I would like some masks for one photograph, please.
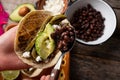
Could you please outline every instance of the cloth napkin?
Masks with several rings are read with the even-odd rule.
[[[4,32],[3,25],[7,23],[8,22],[9,14],[6,12],[5,11],[3,7],[1,1],[0,3],[0,34],[1,36]]]

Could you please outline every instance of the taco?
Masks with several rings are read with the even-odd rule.
[[[74,33],[75,35],[74,30],[66,19],[67,18],[63,15],[59,15],[53,16],[54,15],[50,12],[48,11],[41,10],[37,11],[33,11],[29,13],[22,19],[18,25],[19,27],[17,31],[14,48],[16,53],[21,60],[29,65],[30,65],[34,67],[43,69],[46,68],[50,67],[56,64],[59,58],[63,51],[67,51],[67,50],[74,40],[75,40]],[[62,40],[61,36],[63,37],[65,36],[61,34],[64,33],[65,31],[68,35],[67,37],[68,39],[65,43],[65,41],[63,38]],[[65,45],[64,45],[60,42],[64,42]],[[68,32],[70,31],[71,33]]]

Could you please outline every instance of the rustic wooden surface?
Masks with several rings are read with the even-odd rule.
[[[115,32],[111,38],[107,41],[104,43],[100,45],[94,46],[89,46],[82,44],[78,42],[76,42],[74,47],[71,52],[70,61],[70,80],[120,80],[120,36],[119,38],[120,34],[120,0],[104,0],[107,2],[112,6],[115,11],[118,21],[117,27]],[[16,5],[12,4],[14,0],[1,0],[5,6],[5,8],[10,14],[12,10],[11,6],[12,8],[16,7]],[[18,0],[15,2],[19,2],[17,4],[20,2],[21,3],[23,3],[23,1],[29,1],[27,0]],[[29,0],[34,3],[37,0]],[[9,7],[10,7],[10,9],[6,9]]]
[[[107,2],[111,5],[115,12],[117,17],[117,26],[116,30],[110,39],[105,42],[102,44],[94,46],[90,46],[82,44],[78,42],[76,42],[74,47],[71,52],[70,63],[70,79],[73,80],[120,80],[120,0],[104,0]]]

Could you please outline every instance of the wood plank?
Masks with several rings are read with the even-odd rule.
[[[103,0],[105,1],[111,5],[112,7],[116,8],[120,8],[120,0]]]
[[[98,58],[94,57],[86,56],[76,54],[72,54],[75,55],[71,57],[71,61],[70,70],[71,70],[70,75],[70,79],[73,80],[119,80],[120,78],[120,62],[118,62],[110,60]]]
[[[76,42],[74,47],[73,48],[71,52],[70,63],[70,79],[73,80],[119,80],[120,78],[120,14],[119,16],[120,12],[119,6],[118,8],[115,8],[113,7],[117,17],[117,26],[115,31],[111,38],[105,42],[99,45],[94,46],[90,46],[82,44],[78,42]],[[114,0],[110,0],[112,1]]]

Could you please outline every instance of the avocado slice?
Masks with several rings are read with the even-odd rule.
[[[50,35],[52,35],[50,34],[54,32],[54,31],[53,27],[48,23],[46,26],[45,30],[44,31],[39,33],[37,37],[35,42],[35,46],[37,53],[43,60],[47,59],[48,56],[54,51],[55,47],[55,43],[53,39],[52,39]]]
[[[32,11],[36,10],[35,9],[33,5],[34,4],[27,3],[22,4],[18,5],[15,9],[10,15],[9,18],[13,21],[18,22],[25,16],[21,16],[19,13],[19,10],[24,7],[27,7],[27,12],[29,9],[29,12]],[[25,11],[24,13],[26,13]]]

